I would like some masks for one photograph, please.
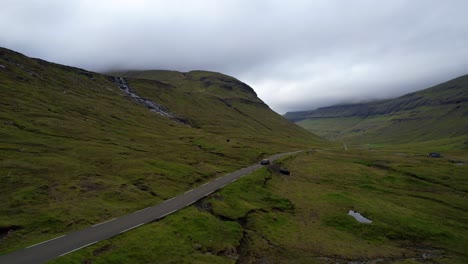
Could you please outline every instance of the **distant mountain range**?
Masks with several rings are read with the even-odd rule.
[[[316,110],[296,112],[288,112],[284,116],[288,119],[323,137],[333,140],[358,143],[391,144],[409,143],[438,140],[457,139],[461,148],[467,148],[468,126],[468,74],[444,83],[416,92],[407,94],[397,98],[375,102],[332,106],[320,108]]]

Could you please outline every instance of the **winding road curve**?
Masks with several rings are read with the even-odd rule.
[[[43,263],[94,244],[98,242],[115,236],[135,228],[162,218],[192,204],[231,183],[243,176],[257,170],[263,166],[259,164],[254,164],[206,183],[181,195],[174,197],[154,206],[148,207],[127,215],[96,224],[88,228],[45,241],[5,255],[0,256],[0,263],[16,264]],[[268,160],[273,161],[284,156],[296,154],[303,151],[295,151],[271,156]]]

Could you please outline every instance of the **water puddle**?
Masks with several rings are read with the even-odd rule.
[[[349,215],[355,218],[358,222],[363,223],[372,223],[372,220],[366,218],[359,213],[352,210],[349,210],[348,215]]]

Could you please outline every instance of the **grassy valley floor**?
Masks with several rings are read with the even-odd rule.
[[[421,155],[397,151],[374,150],[350,148],[349,151],[318,149],[283,159],[280,166],[288,168],[292,174],[288,176],[280,174],[274,165],[244,177],[194,205],[156,222],[57,259],[51,263],[351,263],[468,263],[468,233],[467,229],[468,215],[467,194],[468,190],[466,162],[468,157],[457,154],[459,160],[455,162],[449,158],[431,159]],[[349,210],[354,210],[374,221],[370,224],[361,224],[347,214]]]

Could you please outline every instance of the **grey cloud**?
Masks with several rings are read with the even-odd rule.
[[[251,85],[263,100],[278,112],[310,109],[331,104],[385,98],[416,90],[467,73],[468,57],[468,20],[464,17],[468,6],[466,1],[397,0],[393,1],[246,1],[140,1],[38,1],[12,0],[4,2],[0,11],[0,45],[17,50],[31,56],[98,71],[113,69],[170,69],[184,71],[202,69],[227,73]]]

